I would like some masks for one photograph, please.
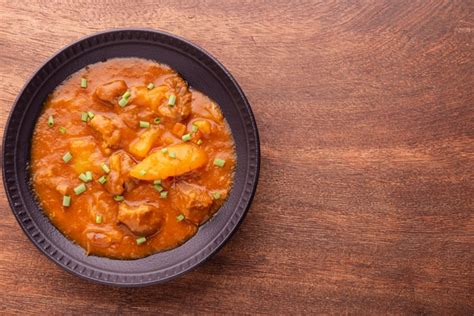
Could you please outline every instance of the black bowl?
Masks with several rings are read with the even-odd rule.
[[[207,52],[186,40],[159,31],[135,29],[123,29],[99,33],[82,39],[63,49],[43,65],[29,80],[16,100],[5,129],[3,144],[3,172],[4,184],[12,211],[23,230],[33,243],[49,258],[66,270],[86,279],[101,283],[122,286],[143,286],[167,281],[192,269],[210,257],[226,242],[242,221],[252,201],[258,180],[260,157],[258,132],[251,108],[244,94],[229,72]],[[234,182],[229,198],[216,215],[199,229],[196,235],[179,247],[136,260],[117,260],[101,257],[85,255],[84,250],[63,236],[52,224],[44,214],[35,198],[31,187],[29,166],[32,133],[46,97],[68,76],[88,65],[116,57],[141,57],[167,64],[179,72],[191,86],[211,97],[220,105],[232,131],[236,143],[237,163]]]

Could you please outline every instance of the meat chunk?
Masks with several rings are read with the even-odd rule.
[[[48,163],[48,160],[45,160],[37,163],[38,167],[33,176],[34,180],[37,184],[45,186],[52,190],[54,190],[63,195],[67,194],[69,188],[71,188],[73,184],[71,182],[67,177],[59,176],[54,175],[58,173],[58,169],[53,166],[52,164]]]
[[[118,102],[118,98],[126,92],[128,88],[126,83],[122,80],[117,80],[98,86],[96,89],[94,95],[98,99],[104,103],[109,105],[113,105]]]
[[[187,219],[196,224],[199,224],[206,220],[208,216],[208,211],[211,206],[213,202],[208,193],[206,188],[198,185],[185,182],[180,182],[176,184],[177,199],[176,197],[176,206],[185,217]]]
[[[58,192],[63,195],[66,195],[70,187],[70,183],[68,179],[67,178],[59,177],[52,177],[54,178],[50,178],[49,182],[52,187]]]
[[[64,177],[58,176],[55,176],[51,177],[47,177],[41,178],[41,180],[37,182],[45,185],[49,188],[56,191],[62,195],[66,195],[68,191],[72,186],[72,185],[68,179]]]
[[[95,248],[106,248],[110,247],[114,244],[120,243],[122,239],[123,235],[116,229],[111,225],[100,226],[93,224],[88,224],[86,228],[83,233],[86,235],[87,241],[87,253],[89,253]]]
[[[109,211],[116,213],[118,209],[118,206],[116,202],[110,200],[110,196],[107,192],[101,191],[90,192],[84,202],[83,200],[82,210],[86,209],[89,214],[91,220],[95,221],[97,215],[100,215],[106,213]]]
[[[191,105],[192,95],[188,88],[186,83],[180,76],[175,76],[165,80],[165,84],[168,88],[168,95],[174,94],[176,96],[176,100],[174,106],[169,106],[167,101],[163,103],[159,106],[158,111],[162,116],[168,117],[174,119],[179,122],[187,118],[191,111]]]
[[[156,208],[150,205],[142,204],[138,206],[131,206],[124,202],[120,204],[117,218],[119,222],[120,222],[127,226],[132,233],[138,236],[149,236],[155,233],[159,230],[163,220]]]
[[[135,184],[135,180],[131,179],[129,174],[131,169],[136,165],[135,161],[124,151],[117,151],[110,156],[109,161],[110,172],[107,178],[107,182],[105,184],[105,189],[112,194],[117,195],[121,195],[126,189],[131,190]]]
[[[191,111],[191,105],[192,95],[186,82],[180,77],[177,75],[166,79],[163,85],[158,86],[152,89],[151,90],[144,86],[133,87],[130,89],[131,93],[130,103],[136,105],[149,107],[156,115],[167,117],[179,122],[187,118]],[[174,104],[170,105],[168,103],[171,94],[176,97]]]
[[[193,107],[193,114],[198,117],[209,120],[209,122],[213,122],[219,125],[224,125],[224,118],[222,113],[218,105],[213,102],[209,100],[204,99],[196,103],[200,106],[197,106]],[[204,101],[204,104],[200,104],[203,103]],[[200,124],[202,123],[197,123]]]
[[[102,115],[97,114],[91,119],[89,123],[91,127],[99,133],[100,133],[104,141],[105,147],[114,147],[119,143],[120,139],[120,131],[112,120]]]

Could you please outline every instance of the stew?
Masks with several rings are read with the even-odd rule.
[[[69,77],[48,97],[34,130],[31,159],[32,182],[37,198],[45,212],[57,228],[73,241],[83,247],[88,254],[124,259],[138,258],[179,246],[195,234],[199,226],[213,215],[225,201],[231,189],[236,161],[233,137],[218,105],[205,95],[188,87],[184,79],[168,66],[140,58],[118,58],[88,66]]]

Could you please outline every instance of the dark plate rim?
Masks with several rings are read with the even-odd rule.
[[[2,144],[2,168],[3,184],[11,210],[21,228],[25,234],[40,252],[64,270],[83,279],[96,283],[121,287],[140,287],[163,283],[176,278],[188,272],[193,270],[217,253],[233,235],[239,227],[247,214],[256,192],[260,169],[260,146],[259,135],[254,115],[248,100],[236,80],[226,68],[211,54],[199,46],[179,36],[160,30],[145,28],[113,28],[87,35],[82,37],[57,51],[39,66],[26,81],[14,101],[4,128],[4,132]],[[7,174],[7,170],[11,169],[11,165],[7,165],[8,158],[7,147],[9,134],[8,132],[16,107],[22,96],[35,78],[39,76],[39,72],[61,55],[66,55],[65,52],[80,43],[90,41],[94,38],[111,34],[118,34],[124,32],[132,32],[156,34],[160,36],[165,36],[171,41],[178,41],[182,45],[186,45],[199,52],[212,61],[225,75],[230,81],[232,85],[237,91],[239,96],[242,100],[250,119],[251,131],[255,140],[255,173],[251,185],[251,190],[247,194],[248,201],[237,223],[231,228],[230,233],[219,242],[214,241],[212,249],[205,254],[202,258],[198,258],[194,263],[181,268],[181,271],[169,275],[155,280],[141,280],[137,282],[122,282],[117,280],[106,280],[97,278],[80,271],[71,268],[49,253],[35,240],[24,224],[20,217],[19,212],[27,213],[29,221],[33,222],[27,211],[21,210],[26,207],[21,204],[23,198],[19,194],[14,198],[13,196],[18,189],[18,180],[16,174],[16,162],[14,162],[14,180]],[[18,147],[16,136],[13,147],[14,148]],[[36,230],[42,235],[44,234],[35,226]],[[79,265],[86,265],[81,262],[74,262]],[[138,37],[135,41],[141,41]],[[13,189],[8,187],[14,185]],[[248,186],[247,182],[243,186]],[[20,203],[15,202],[20,199]],[[182,266],[183,262],[178,265]]]

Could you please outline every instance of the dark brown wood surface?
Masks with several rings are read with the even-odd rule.
[[[254,202],[246,219],[236,234],[217,255],[193,272],[166,284],[140,289],[113,288],[89,283],[65,272],[48,260],[29,242],[12,215],[3,190],[0,195],[0,313],[72,314],[97,313],[218,313],[313,314],[317,313],[386,314],[474,314],[474,308],[474,45],[474,3],[470,1],[324,1],[318,2],[156,1],[64,1],[58,3],[31,0],[26,2],[0,1],[0,126],[2,131],[15,97],[34,70],[59,49],[85,35],[113,27],[147,27],[165,30],[187,38],[211,52],[235,75],[251,102],[260,131],[262,150],[260,182]]]

